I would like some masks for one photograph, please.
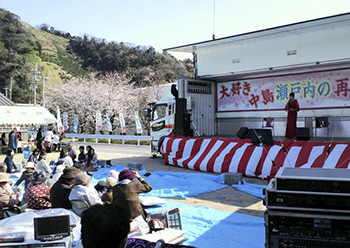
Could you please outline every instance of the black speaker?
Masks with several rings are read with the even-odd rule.
[[[175,118],[175,123],[174,127],[173,132],[174,135],[187,136],[193,136],[193,129],[190,128],[191,118],[191,114],[187,113],[186,106],[186,102],[187,104],[186,98],[176,98]]]
[[[236,136],[237,136],[241,139],[246,139],[250,138],[249,134],[250,132],[249,128],[245,127],[241,127],[237,133],[236,132]]]
[[[296,136],[297,140],[310,140],[310,128],[308,127],[304,127],[302,128],[297,128]]]

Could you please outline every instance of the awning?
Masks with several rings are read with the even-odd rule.
[[[57,119],[44,107],[15,106],[0,106],[0,126],[9,126],[13,125],[20,126],[39,125],[56,123]]]

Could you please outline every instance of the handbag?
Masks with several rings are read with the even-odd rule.
[[[21,211],[19,207],[18,206],[8,207],[4,207],[2,203],[0,201],[0,220],[16,215],[21,213]]]

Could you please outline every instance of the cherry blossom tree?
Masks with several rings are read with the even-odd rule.
[[[89,133],[95,133],[96,111],[100,109],[104,122],[106,119],[106,113],[110,114],[114,133],[119,133],[118,129],[119,125],[119,111],[123,111],[126,122],[128,126],[135,126],[134,111],[139,111],[142,123],[145,129],[148,129],[148,124],[143,118],[144,109],[148,107],[148,103],[153,102],[159,99],[162,93],[159,86],[144,88],[137,88],[130,84],[131,79],[125,75],[121,75],[117,73],[111,73],[103,77],[96,79],[79,79],[73,80],[65,84],[51,88],[47,94],[50,100],[47,108],[54,110],[59,106],[61,113],[68,112],[72,125],[74,113],[79,115],[79,130],[85,130]]]

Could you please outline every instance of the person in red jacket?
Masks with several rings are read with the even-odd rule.
[[[289,98],[290,98],[285,107],[285,109],[288,113],[287,118],[287,123],[285,137],[291,139],[296,138],[296,133],[297,127],[296,122],[297,124],[297,112],[300,110],[298,102],[295,98],[295,94],[293,92],[289,94]]]

